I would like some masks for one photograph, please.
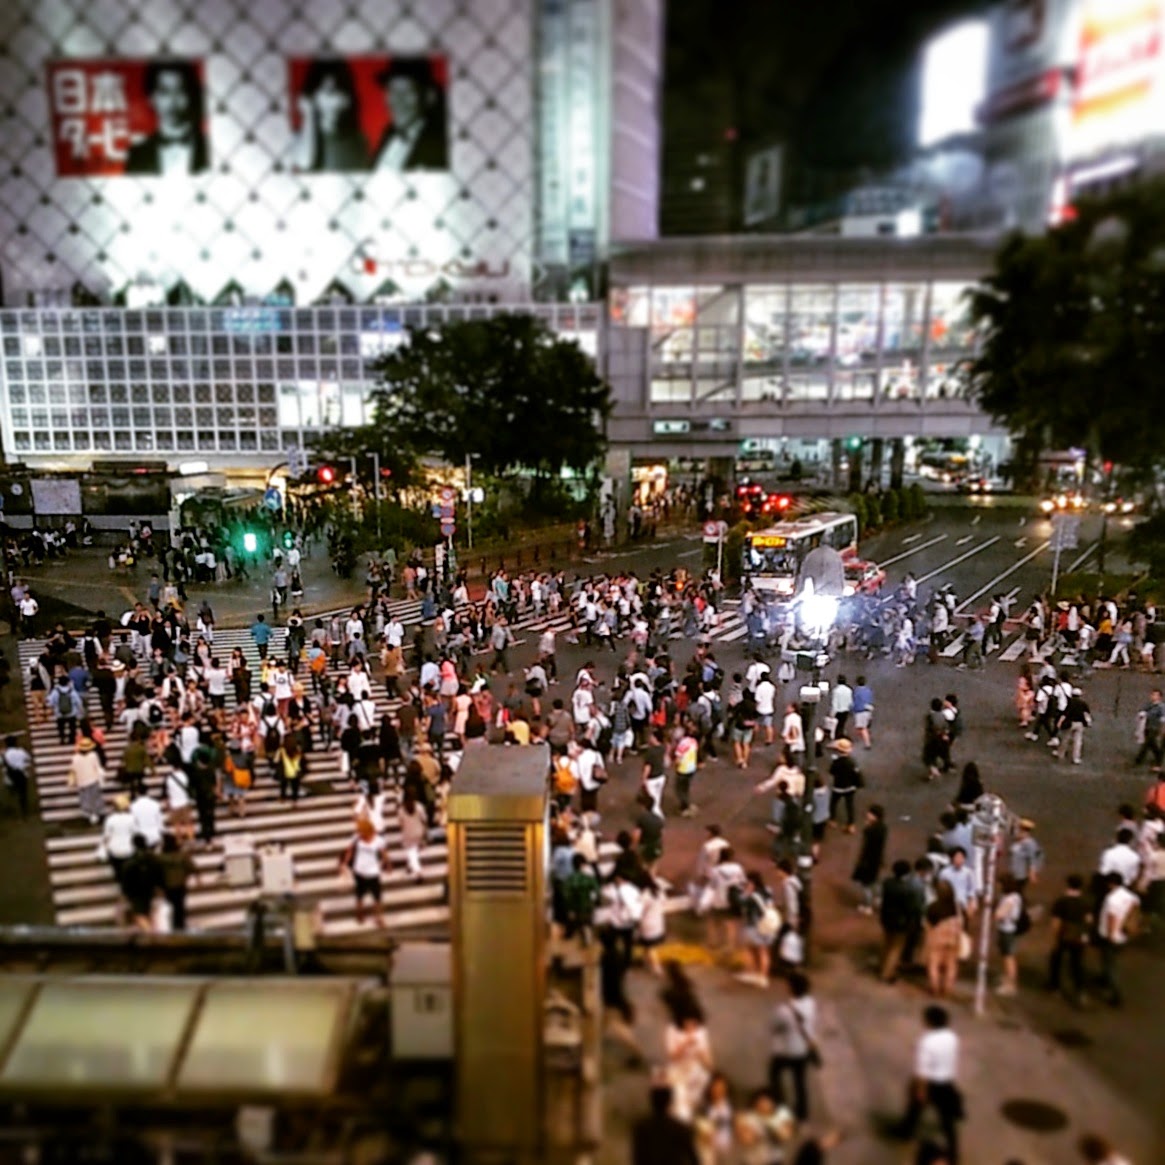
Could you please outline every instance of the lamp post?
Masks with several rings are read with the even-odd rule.
[[[798,875],[802,882],[803,894],[802,936],[807,958],[809,937],[812,926],[812,873],[814,861],[813,854],[813,781],[818,771],[816,737],[816,710],[821,697],[821,691],[816,679],[814,683],[802,686],[800,690],[800,706],[806,743],[806,757],[801,809],[801,826],[796,858]]]
[[[372,459],[374,468],[374,498],[376,510],[376,521],[378,544],[378,555],[381,550],[380,543],[382,538],[381,491],[381,478],[380,455],[378,451],[372,451],[367,455]]]
[[[973,844],[976,852],[977,872],[982,890],[981,910],[977,940],[977,971],[974,1007],[976,1016],[982,1016],[986,1010],[988,967],[994,924],[994,895],[1000,843],[1004,835],[1008,818],[1006,803],[996,795],[988,793],[979,798],[974,805],[971,817]]]

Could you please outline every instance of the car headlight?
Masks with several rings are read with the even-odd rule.
[[[1055,508],[1055,504],[1051,499],[1046,499],[1040,502],[1040,509],[1045,513],[1051,513]]]
[[[1111,501],[1104,504],[1103,509],[1105,513],[1110,514],[1115,513],[1117,508],[1116,503]]]

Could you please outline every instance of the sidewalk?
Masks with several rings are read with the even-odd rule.
[[[45,612],[45,620],[55,621],[52,604],[65,604],[65,618],[81,617],[69,607],[92,613],[102,608],[114,620],[137,601],[145,602],[154,561],[145,560],[132,569],[108,569],[108,548],[93,547],[72,552],[66,560],[51,560],[39,567],[17,569],[17,577],[29,584]],[[603,570],[602,563],[612,556],[649,550],[656,544],[646,539],[635,544],[619,545],[609,551],[593,550],[581,557],[576,543],[564,542],[558,532],[546,546],[539,542],[535,531],[530,540],[473,549],[465,560],[473,598],[484,596],[483,561],[488,574],[503,562],[510,573],[533,569],[592,573]],[[189,609],[195,611],[204,599],[208,600],[221,627],[249,626],[260,611],[271,617],[270,584],[272,566],[268,563],[253,571],[247,580],[234,579],[211,585],[188,584]],[[359,563],[349,579],[341,579],[333,570],[324,545],[316,543],[300,563],[305,593],[299,605],[305,617],[341,609],[366,600],[363,562]],[[658,528],[656,543],[675,538],[689,528],[683,524]],[[399,585],[393,590],[394,597],[401,597]]]
[[[1019,1011],[993,1000],[988,1015],[977,1020],[972,1013],[970,972],[965,968],[956,998],[948,1003],[953,1026],[962,1040],[960,1083],[966,1099],[968,1119],[961,1124],[960,1165],[1069,1165],[1078,1160],[1074,1143],[1083,1132],[1098,1132],[1112,1139],[1134,1165],[1147,1165],[1160,1160],[1161,1145],[1152,1124],[1088,1068],[1081,1055],[1035,1032],[1021,1022]],[[888,986],[853,966],[848,953],[824,953],[809,972],[820,1011],[821,1071],[811,1070],[810,1132],[841,1129],[845,1140],[830,1156],[829,1165],[900,1165],[913,1160],[913,1147],[889,1137],[885,1130],[902,1114],[915,1043],[929,998],[916,982]],[[768,1015],[784,991],[777,985],[765,991],[739,983],[722,967],[690,963],[687,967],[707,1013],[716,1066],[728,1076],[737,1108],[745,1107],[752,1092],[766,1084],[768,1057]],[[647,1109],[648,1071],[626,1068],[618,1045],[608,1045],[605,1063],[605,1137],[598,1159],[604,1165],[630,1161],[630,1127]],[[658,999],[659,980],[635,970],[628,979],[629,995],[637,1009],[636,1033],[650,1065],[662,1063],[666,1014]],[[1048,1106],[1032,1112],[1060,1125],[1045,1133],[1021,1127],[1007,1115],[1018,1101]],[[919,1127],[924,1136],[939,1134],[932,1112]]]

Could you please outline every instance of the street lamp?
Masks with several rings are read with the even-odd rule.
[[[986,793],[976,801],[971,814],[972,840],[976,853],[976,873],[982,892],[982,898],[977,941],[977,975],[975,995],[975,1015],[982,1016],[986,1009],[988,967],[994,924],[994,894],[1000,843],[1007,827],[1009,812],[1004,801],[998,795]]]

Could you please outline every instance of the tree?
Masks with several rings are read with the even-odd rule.
[[[379,383],[373,394],[375,426],[421,455],[435,455],[456,466],[472,456],[475,469],[501,476],[524,470],[534,475],[533,492],[540,493],[565,467],[584,473],[606,452],[605,422],[610,412],[609,390],[578,345],[551,332],[543,322],[529,315],[500,315],[489,319],[451,322],[439,328],[411,327],[409,341],[381,358],[375,368]]]
[[[993,272],[970,295],[970,313],[980,330],[980,349],[965,371],[969,389],[983,408],[1018,438],[1021,462],[1031,469],[1040,450],[1084,445],[1095,465],[1108,459],[1134,470],[1147,470],[1161,461],[1165,443],[1165,413],[1156,407],[1165,343],[1165,184],[1151,183],[1098,200],[1081,203],[1069,221],[1039,237],[1012,236],[1000,247]]]

